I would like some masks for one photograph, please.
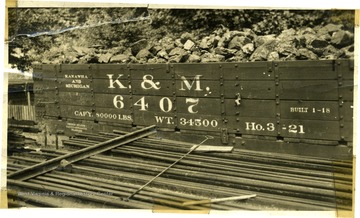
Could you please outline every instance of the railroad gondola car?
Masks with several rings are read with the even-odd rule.
[[[350,156],[353,138],[353,104],[354,60],[317,60],[319,61],[255,62],[233,63],[134,64],[38,65],[34,67],[34,88],[37,119],[45,125],[50,138],[55,136],[59,130],[70,136],[78,132],[89,131],[103,131],[115,129],[127,130],[156,124],[160,137],[169,138],[191,142],[202,135],[210,135],[215,138],[207,143],[219,145],[223,144],[241,146],[245,148],[279,152],[294,152],[298,154],[311,155]]]

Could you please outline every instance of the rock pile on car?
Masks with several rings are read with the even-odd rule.
[[[166,37],[156,42],[151,43],[145,39],[135,43],[124,51],[120,52],[115,49],[108,51],[95,51],[93,57],[81,56],[74,60],[74,62],[87,63],[183,63],[187,62],[194,63],[200,62],[204,63],[209,62],[232,62],[255,61],[267,61],[308,60],[336,59],[341,58],[354,58],[354,34],[348,31],[343,29],[341,25],[329,24],[323,27],[307,28],[303,28],[298,30],[290,29],[285,30],[277,35],[257,35],[251,29],[233,30],[232,31],[226,28],[221,28],[215,31],[210,35],[201,38],[190,32],[183,33],[179,38],[174,38]]]

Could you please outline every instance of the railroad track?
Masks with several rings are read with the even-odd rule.
[[[343,161],[298,156],[250,151],[236,149],[231,153],[203,153],[193,152],[176,164],[130,199],[125,199],[190,150],[193,144],[149,137],[139,139],[117,148],[98,154],[61,168],[23,181],[12,179],[8,180],[10,207],[24,206],[35,207],[41,206],[54,207],[79,207],[153,209],[158,207],[171,209],[198,210],[202,209],[235,210],[351,210],[352,200],[352,161]],[[59,150],[45,149],[16,154],[8,158],[8,170],[10,174],[30,166],[100,143],[125,133],[118,131],[111,133],[79,133],[75,137],[63,142],[66,149]],[[192,200],[229,197],[230,196],[256,194],[256,197],[246,200],[221,202],[210,205],[203,205],[183,206],[183,202]],[[27,192],[42,193],[43,197],[26,194]],[[46,193],[58,193],[54,196],[47,196]]]

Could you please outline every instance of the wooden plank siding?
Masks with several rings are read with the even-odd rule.
[[[17,105],[8,105],[8,118],[12,119],[21,120],[35,120],[35,106]]]

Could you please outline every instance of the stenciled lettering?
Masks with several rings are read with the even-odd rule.
[[[312,112],[314,113],[318,113],[329,114],[331,113],[331,109],[329,108],[313,108]]]
[[[194,111],[194,107],[198,105],[199,101],[199,99],[197,98],[186,98],[186,103],[190,103],[191,104],[188,108],[189,113],[195,114],[193,113],[198,113],[198,111]]]
[[[92,112],[90,111],[81,111],[75,110],[74,113],[75,116],[88,117],[93,117]]]
[[[264,125],[254,122],[245,122],[246,127],[245,130],[258,131],[269,131],[271,132],[275,130],[275,124],[273,123],[267,123]]]
[[[274,123],[267,123],[266,126],[267,130],[270,131],[274,131],[275,130],[275,126]]]
[[[327,114],[331,113],[331,109],[329,108],[316,108],[300,107],[291,107],[289,108],[291,113],[320,113]]]
[[[96,115],[97,118],[105,119],[116,120],[128,121],[132,121],[132,116],[130,115],[119,114],[111,113],[103,113],[97,112]]]
[[[74,132],[82,132],[87,130],[87,126],[83,124],[69,123],[67,123],[66,125],[66,129],[67,128]]]
[[[139,106],[140,107],[140,111],[147,111],[148,106],[149,108],[148,103],[145,102],[145,97],[143,97],[141,98],[136,102],[134,104],[135,106]]]
[[[154,79],[152,75],[148,74],[143,76],[143,82],[141,83],[141,87],[146,90],[151,89],[159,90],[161,88],[160,86],[160,82],[153,82],[153,78]]]
[[[200,126],[207,127],[212,127],[214,128],[218,126],[218,122],[217,120],[199,119],[191,119],[193,118],[188,119],[184,118],[180,118],[179,120],[180,125],[187,126],[193,126],[202,127]]]
[[[113,99],[113,103],[115,108],[120,109],[124,108],[123,97],[122,95],[116,95]]]
[[[304,131],[304,127],[305,126],[301,125],[290,124],[288,127],[288,132],[291,133],[297,133],[302,134],[306,133]],[[285,131],[284,127],[283,128]]]
[[[86,79],[89,77],[86,75],[78,75],[66,74],[65,73],[64,78],[77,78],[82,79]]]
[[[132,115],[130,115],[118,114],[118,120],[121,120],[132,121]]]
[[[201,77],[203,76],[201,75],[195,75],[193,81],[192,79],[191,83],[189,82],[185,76],[181,76],[182,82],[181,81],[181,86],[180,90],[182,91],[187,90],[184,88],[184,84],[188,90],[191,90],[195,83],[195,91],[203,91],[203,89],[201,89],[200,78]]]
[[[73,88],[86,89],[90,88],[89,84],[65,84],[65,87],[68,88]]]
[[[290,112],[293,113],[307,113],[308,112],[308,108],[306,107],[290,107]]]
[[[83,82],[81,80],[77,79],[76,80],[72,80],[72,84],[73,83],[81,84]]]
[[[119,79],[123,76],[123,74],[119,74],[117,78],[114,81],[113,76],[115,75],[111,74],[107,74],[107,75],[109,79],[109,84],[108,88],[115,88],[114,84],[117,84],[120,89],[126,89],[127,87],[122,84]]]
[[[85,75],[65,75],[65,78],[72,78],[71,83],[65,83],[65,88],[73,89],[71,88],[78,89],[89,89],[90,87],[90,85],[88,84],[82,84],[82,80],[80,79],[85,79],[88,77]]]
[[[160,109],[164,112],[170,112],[172,109],[173,105],[171,100],[167,97],[163,97],[159,102]],[[164,104],[165,105],[164,101],[168,102],[167,103],[167,107],[165,110],[165,108]]]
[[[265,131],[274,132],[276,128],[274,123],[270,123],[262,124],[255,122],[245,122],[245,130],[248,131],[259,131],[257,132]],[[282,126],[281,129],[288,132],[289,133],[305,134],[304,127],[303,125],[299,124],[298,125],[294,124],[291,124],[287,126],[285,125]]]
[[[174,124],[173,119],[173,117],[161,116],[155,116],[155,119],[157,123],[163,123],[170,124]]]

